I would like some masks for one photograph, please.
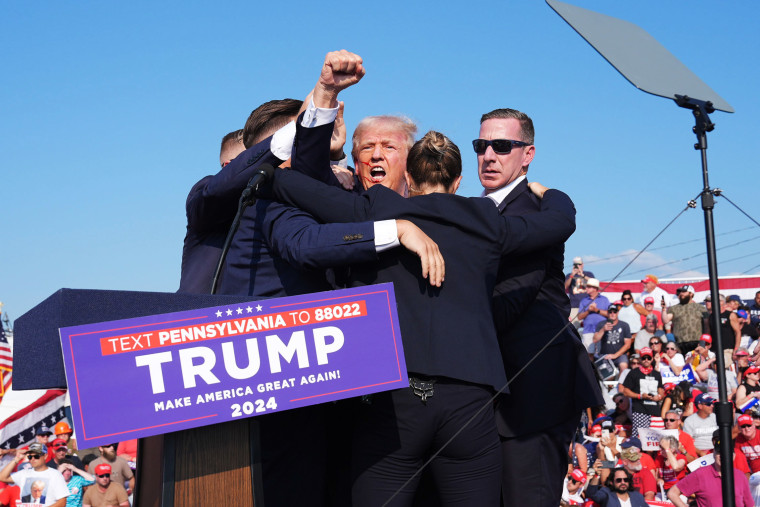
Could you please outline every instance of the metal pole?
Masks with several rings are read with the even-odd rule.
[[[714,111],[711,103],[678,96],[676,100],[679,106],[691,109],[696,121],[693,131],[699,140],[693,147],[701,152],[703,187],[701,202],[704,215],[712,313],[711,320],[713,332],[713,341],[716,345],[716,357],[719,400],[715,407],[715,411],[720,438],[721,475],[723,506],[735,505],[735,496],[733,466],[733,453],[731,437],[731,431],[733,424],[733,406],[728,402],[723,349],[720,321],[721,309],[720,305],[718,275],[713,216],[714,196],[709,184],[706,152],[707,148],[706,133],[713,130],[714,126],[709,120],[708,113]]]

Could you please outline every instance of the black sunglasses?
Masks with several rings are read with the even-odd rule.
[[[740,428],[749,428],[753,426],[754,425],[749,424],[747,425],[741,425]]]
[[[96,477],[101,478],[111,477],[110,476],[110,474],[102,474],[100,475],[96,475]]]
[[[37,454],[27,454],[27,457],[30,459],[40,459],[41,457],[41,455]]]
[[[474,150],[477,154],[482,154],[486,152],[488,145],[492,147],[495,153],[500,154],[509,154],[514,146],[520,147],[529,146],[532,144],[521,141],[504,139],[496,139],[490,140],[480,139],[476,139],[472,142]]]
[[[675,418],[665,418],[664,421],[671,422],[676,422],[680,420],[681,419]]]
[[[642,356],[641,359],[642,361],[647,360],[651,361],[653,358],[650,356]]]
[[[615,478],[614,481],[616,483],[621,483],[625,482],[628,483],[629,481],[629,479],[627,478]]]
[[[633,298],[631,297],[623,297],[622,300],[633,300]]]

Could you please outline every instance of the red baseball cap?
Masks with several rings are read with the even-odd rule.
[[[53,449],[62,448],[60,447],[66,448],[66,441],[63,439],[58,438],[52,441],[51,446]]]
[[[105,463],[101,463],[95,467],[95,473],[98,475],[106,474],[110,474],[112,470],[110,465]]]
[[[759,367],[756,365],[751,365],[745,370],[745,374],[756,373],[760,372],[760,367]]]
[[[601,433],[602,429],[601,425],[597,424],[591,427],[591,433],[597,433],[597,432]]]
[[[700,338],[700,341],[703,341],[707,343],[712,343],[712,338],[710,334],[702,334]]]
[[[664,389],[667,393],[667,391],[670,391],[676,387],[676,384],[672,383],[667,383],[664,385]]]
[[[644,304],[653,303],[654,303],[654,298],[652,297],[646,297],[644,300]]]
[[[571,477],[583,485],[586,481],[586,475],[582,470],[578,469],[574,469],[572,473],[571,472]]]
[[[651,348],[647,347],[643,347],[640,351],[639,353],[641,357],[645,356],[646,355],[653,357],[653,352]]]
[[[743,414],[738,417],[737,422],[739,426],[746,424],[753,425],[754,425],[754,422],[752,416],[748,414]]]

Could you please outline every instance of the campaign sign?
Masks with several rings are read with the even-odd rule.
[[[71,327],[60,329],[64,361],[78,443],[82,448],[212,424],[408,386],[408,382],[392,283],[327,292],[255,301],[203,309]]]
[[[663,384],[670,383],[677,384],[685,380],[692,384],[696,384],[696,378],[690,364],[687,364],[681,371],[680,375],[676,376],[668,365],[661,364],[660,369],[660,373],[662,378]]]
[[[642,451],[658,451],[660,448],[659,440],[664,436],[670,435],[678,439],[679,434],[677,429],[670,430],[664,429],[643,428],[639,428],[638,432],[640,440],[642,443]]]

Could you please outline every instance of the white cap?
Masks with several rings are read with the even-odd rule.
[[[589,287],[589,286],[594,287],[598,289],[600,288],[600,284],[598,279],[594,278],[588,278],[586,282],[586,286]]]
[[[583,261],[581,257],[574,257],[573,260],[573,264],[583,264]]]

